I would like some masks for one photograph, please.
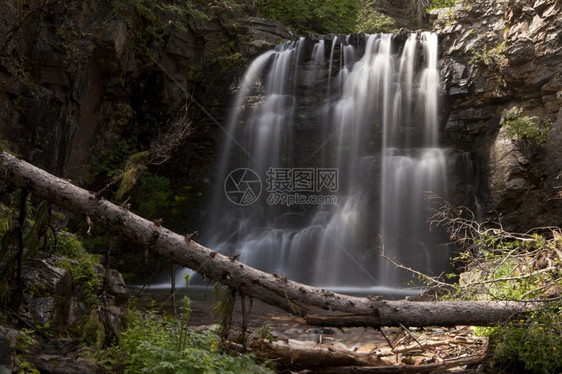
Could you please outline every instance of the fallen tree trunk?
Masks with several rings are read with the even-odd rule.
[[[340,328],[351,327],[399,326],[401,324],[405,326],[435,326],[452,327],[460,325],[488,326],[514,319],[518,319],[530,306],[525,307],[524,303],[516,302],[456,301],[420,302],[408,301],[387,302],[377,310],[382,315],[342,314],[308,315],[304,317],[307,324],[314,326],[327,326]]]
[[[275,341],[269,341],[265,339],[251,341],[249,346],[252,352],[260,357],[283,362],[289,365],[308,367],[366,366],[389,366],[394,363],[383,359],[376,354],[363,352],[356,352],[346,348],[335,346],[319,344],[303,341],[294,340],[290,339],[286,341],[281,340]]]
[[[264,301],[294,315],[306,317],[312,307],[334,312],[344,313],[348,315],[313,316],[308,318],[308,323],[326,326],[344,327],[359,326],[417,326],[490,325],[519,318],[531,308],[530,304],[514,302],[432,302],[388,301],[344,295],[298,283],[281,276],[260,271],[205,247],[191,240],[190,236],[183,236],[166,229],[102,198],[67,181],[56,177],[6,152],[1,152],[0,159],[3,179],[71,212],[86,215],[97,224],[102,225],[136,243],[149,248],[167,258],[172,262],[192,269],[207,277],[238,290],[244,294]]]
[[[414,373],[418,374],[435,372],[461,366],[470,365],[475,365],[484,362],[489,358],[487,354],[481,354],[481,355],[462,357],[454,359],[443,360],[443,362],[415,365],[403,365],[381,366],[352,366],[332,367],[328,368],[324,367],[317,370],[313,369],[309,370],[310,374],[322,373],[323,374],[379,374],[402,373]]]
[[[368,352],[361,352],[343,347],[294,340],[280,341],[270,341],[263,339],[250,341],[249,349],[260,357],[264,357],[277,362],[282,362],[289,366],[300,367],[306,367],[310,373],[426,373],[466,365],[473,365],[486,361],[490,356],[491,352],[487,341],[482,344],[480,353],[475,355],[444,359],[440,358],[438,354],[429,353],[429,356],[421,357],[434,362],[427,363],[403,364],[396,364],[392,361],[382,357],[395,356],[401,353],[433,347],[439,345],[451,344],[451,341],[439,341],[425,342],[420,345],[416,343],[409,347],[394,349],[390,348]]]

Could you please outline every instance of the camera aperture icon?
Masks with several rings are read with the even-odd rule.
[[[232,171],[226,178],[224,184],[224,191],[228,199],[233,203],[240,206],[245,206],[250,205],[256,201],[257,201],[261,193],[262,187],[261,180],[257,173],[250,169],[246,168],[240,168]]]

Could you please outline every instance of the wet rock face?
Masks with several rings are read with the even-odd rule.
[[[483,184],[479,191],[479,200],[483,202],[485,210],[496,210],[501,213],[503,221],[510,229],[527,229],[535,226],[560,225],[562,208],[560,201],[555,198],[562,181],[562,145],[560,137],[562,94],[562,3],[542,0],[496,0],[492,1],[468,0],[456,4],[453,8],[434,10],[431,15],[434,27],[439,36],[441,48],[441,74],[443,78],[446,109],[443,114],[443,124],[446,137],[453,147],[471,153],[478,162],[483,175]],[[554,124],[546,142],[537,147],[530,147],[527,140],[507,135],[504,126],[503,112],[514,107],[520,108],[525,116],[538,116]]]
[[[81,330],[85,320],[89,316],[95,315],[97,319],[101,319],[102,312],[113,330],[122,331],[128,298],[128,291],[120,273],[112,269],[109,270],[106,288],[106,298],[108,304],[106,309],[87,307],[82,284],[72,277],[71,271],[60,267],[60,261],[69,262],[71,267],[78,266],[75,260],[63,258],[53,254],[42,253],[36,258],[27,260],[22,270],[24,287],[21,303],[16,314],[30,325],[49,326],[49,330],[54,336],[74,334],[73,329]],[[30,341],[28,349],[25,353],[25,359],[42,373],[100,373],[104,372],[100,365],[87,358],[92,356],[88,348],[83,348],[84,342],[90,338],[84,331],[81,338],[54,338],[46,342]],[[24,340],[22,332],[0,324],[0,373],[11,373],[17,366],[16,347]],[[106,274],[105,269],[97,264],[96,269],[101,282]],[[99,326],[107,333],[107,325]]]
[[[129,290],[128,290],[121,273],[114,269],[109,269],[108,274],[106,281],[106,291],[107,295],[110,299],[110,305],[125,306],[129,298]],[[104,280],[105,274],[105,269],[101,264],[96,264],[95,269],[101,282],[105,281]]]
[[[297,34],[276,21],[254,17],[248,17],[248,18],[237,21],[236,24],[240,33],[237,38],[240,44],[240,49],[243,55],[250,56],[255,56],[273,48],[282,41],[287,40],[294,40],[298,38]]]
[[[70,318],[72,303],[72,277],[70,271],[62,268],[57,265],[57,258],[51,257],[52,258],[35,259],[30,260],[23,269],[23,280],[26,288],[25,289],[19,311],[24,318],[34,323],[43,324],[47,323],[52,324],[54,331],[62,331],[73,322]]]
[[[100,374],[104,372],[104,370],[91,360],[80,358],[75,359],[57,355],[41,355],[33,358],[33,363],[41,373],[56,374],[73,374],[77,373],[90,374]]]
[[[59,262],[64,259],[54,255],[29,260],[23,269],[23,278],[25,287],[19,313],[24,318],[30,323],[39,324],[49,324],[54,331],[63,332],[90,312],[82,299],[83,293],[82,286],[73,280],[71,272],[59,266]],[[106,290],[106,297],[114,311],[116,327],[120,327],[121,323],[118,319],[124,314],[129,295],[121,273],[113,269],[109,269]],[[101,283],[104,279],[105,269],[100,265],[96,265],[96,271]],[[75,267],[75,261],[66,259],[71,265]]]

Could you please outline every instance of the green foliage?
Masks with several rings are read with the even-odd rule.
[[[504,126],[508,135],[513,138],[523,139],[529,142],[530,145],[534,147],[541,145],[546,141],[549,133],[553,125],[552,121],[547,120],[540,116],[522,116],[519,108],[515,107],[502,113],[503,119],[502,127]]]
[[[244,65],[244,60],[241,53],[235,52],[224,56],[220,56],[216,59],[218,63],[221,68],[221,73],[225,73],[232,70],[233,68],[240,67]]]
[[[80,244],[81,251],[75,248],[71,251],[78,254],[77,260],[72,260],[64,259],[58,262],[62,268],[68,269],[71,273],[74,285],[81,288],[82,294],[82,298],[87,307],[91,309],[99,304],[99,295],[102,285],[94,266],[99,262],[99,257],[85,252]]]
[[[505,41],[489,49],[486,43],[481,50],[472,50],[472,56],[469,61],[469,64],[483,64],[490,69],[495,69],[502,64],[505,59],[505,56],[503,52],[505,47]]]
[[[127,138],[121,140],[113,147],[103,149],[100,154],[100,160],[97,164],[95,170],[95,175],[106,175],[110,178],[119,174],[125,160],[126,160],[135,152],[136,146],[136,140],[132,138]]]
[[[264,323],[261,327],[256,330],[255,334],[258,338],[267,340],[271,342],[272,342],[277,339],[276,338],[272,333],[270,324],[268,322],[264,322]]]
[[[18,354],[17,357],[20,362],[17,369],[18,369],[17,374],[41,374],[38,370],[33,368],[25,356],[33,351],[33,348],[36,348],[37,342],[33,338],[35,331],[31,329],[26,329],[24,328],[19,331],[16,342],[16,349],[24,354]]]
[[[214,287],[216,304],[212,312],[213,317],[222,325],[221,337],[225,339],[228,337],[232,323],[233,311],[235,303],[235,290],[218,282],[215,282]]]
[[[146,166],[133,163],[128,163],[124,172],[121,174],[119,187],[115,193],[115,199],[118,201],[122,200],[125,194],[131,190],[135,185],[141,173],[146,170]]]
[[[75,286],[80,287],[84,302],[88,308],[92,309],[99,304],[99,293],[101,289],[101,283],[94,266],[99,263],[99,256],[91,254],[85,249],[81,240],[75,235],[65,230],[57,232],[56,235],[49,236],[46,249],[65,257],[58,261],[58,265],[70,271]]]
[[[94,347],[99,350],[102,349],[104,343],[105,337],[105,329],[101,321],[100,321],[98,312],[93,308],[88,315],[81,322],[77,330],[77,335],[81,337],[88,346]]]
[[[119,1],[110,1],[115,13],[127,16],[133,10],[143,21],[145,29],[141,31],[144,37],[148,36],[154,41],[162,42],[164,29],[168,26],[175,26],[181,29],[186,29],[189,18],[207,21],[212,17],[202,10],[196,5],[196,1],[188,0],[170,0],[165,2],[153,0],[131,0]],[[166,18],[171,18],[166,25],[162,20]]]
[[[47,225],[49,221],[49,216],[47,202],[42,201],[35,210],[33,215],[33,209],[28,205],[27,211],[29,212],[28,217],[29,217],[25,222],[29,224],[29,228],[23,237],[23,242],[26,249],[26,253],[27,257],[33,257],[41,247],[42,241],[45,235],[47,229]]]
[[[369,34],[373,34],[381,32],[386,33],[391,33],[395,32],[397,28],[395,22],[389,17],[376,11],[374,8],[375,1],[371,0],[366,3],[358,12],[357,23],[355,30],[357,32]]]
[[[101,285],[94,267],[99,258],[87,252],[78,238],[64,229],[54,230],[55,225],[61,227],[67,218],[60,213],[52,212],[45,200],[35,207],[28,201],[26,202],[24,226],[21,228],[22,236],[23,251],[20,251],[20,243],[17,239],[20,228],[18,221],[21,207],[15,208],[15,202],[21,199],[21,191],[16,192],[12,201],[12,206],[6,206],[0,205],[0,256],[2,260],[0,264],[0,302],[4,304],[8,303],[17,283],[17,257],[21,255],[21,266],[32,259],[49,253],[64,256],[59,262],[59,266],[70,270],[74,284],[81,288],[85,304],[91,308],[99,304],[98,295]],[[38,291],[34,288],[26,291],[33,293]],[[49,326],[43,326],[46,330]]]
[[[40,374],[40,371],[32,367],[25,357],[18,357],[19,361],[20,359],[20,364],[19,364],[17,373],[20,374]]]
[[[526,370],[533,373],[541,373],[548,374],[558,372],[562,367],[562,355],[560,351],[562,347],[562,311],[560,305],[548,307],[530,314],[526,319],[522,319],[517,322],[510,322],[508,326],[491,328],[487,333],[492,343],[496,363],[501,366],[512,366],[521,365]]]
[[[464,250],[453,260],[456,265],[464,269],[448,298],[471,300],[497,300],[534,301],[521,319],[486,329],[479,328],[476,332],[487,334],[493,347],[495,365],[509,372],[519,372],[523,369],[534,373],[558,373],[562,367],[562,356],[559,352],[562,344],[562,301],[560,297],[562,293],[562,229],[553,227],[541,228],[525,233],[513,233],[503,230],[501,223],[487,221],[485,225],[476,221],[473,213],[465,207],[455,207],[445,202],[431,218],[433,225],[445,225],[452,240]]]
[[[137,310],[130,310],[127,320],[127,329],[120,334],[120,345],[107,351],[103,361],[109,372],[142,373],[181,374],[210,373],[270,373],[271,371],[265,367],[257,365],[251,356],[232,357],[222,351],[219,337],[213,331],[198,331],[184,328],[189,314],[189,301],[184,302],[184,315],[181,320],[163,318],[150,311],[148,315],[144,316]]]
[[[359,0],[258,0],[258,6],[265,17],[275,19],[292,28],[301,34],[305,33],[314,32],[323,34],[330,33],[348,33],[354,31],[357,21],[357,16],[359,9]]]
[[[47,248],[49,251],[53,251],[63,256],[67,257],[71,259],[75,259],[79,260],[85,255],[87,255],[86,251],[83,246],[81,240],[75,235],[70,233],[66,231],[59,231],[56,236],[54,235],[49,235]]]
[[[138,202],[138,206],[134,207],[133,211],[143,217],[149,219],[161,218],[167,211],[171,203],[173,194],[170,189],[170,179],[147,172],[140,178],[137,186],[131,191],[133,198],[133,200]]]
[[[465,299],[519,300],[548,298],[549,291],[562,290],[562,263],[558,254],[562,248],[562,237],[559,231],[554,231],[551,236],[540,235],[536,233],[516,235],[506,233],[500,230],[486,230],[474,238],[474,246],[480,250],[478,258],[466,252],[461,257],[465,260],[469,259],[469,270],[461,278],[461,282],[457,290],[459,296]],[[502,367],[521,366],[533,373],[554,373],[556,369],[562,368],[562,356],[557,352],[562,346],[562,302],[558,300],[550,303],[530,313],[519,321],[496,327],[486,329],[485,334],[489,336],[494,349],[494,359],[497,365]]]
[[[80,236],[80,240],[82,245],[88,253],[100,253],[105,252],[106,248],[107,248],[110,234],[108,232],[105,228],[99,225],[93,225],[89,234],[83,233]],[[119,242],[119,237],[114,237],[113,240]]]
[[[46,202],[42,202],[35,210],[27,198],[27,194],[20,190],[14,193],[9,206],[0,205],[1,216],[0,221],[0,261],[0,303],[4,304],[9,301],[14,286],[20,282],[17,280],[18,268],[21,268],[29,258],[33,258],[42,247],[44,243],[47,226],[50,216],[48,207]]]
[[[11,292],[11,284],[10,280],[13,276],[15,265],[15,250],[13,246],[16,237],[17,221],[17,210],[12,206],[8,206],[0,205],[0,258],[3,260],[0,264],[0,304],[6,304],[10,298]]]
[[[460,293],[456,296],[466,299],[519,300],[544,297],[544,292],[550,287],[562,287],[562,264],[557,254],[562,246],[562,242],[555,233],[551,238],[536,233],[515,235],[496,229],[489,229],[481,232],[472,239],[472,246],[453,260],[458,263],[466,263],[467,271],[461,275]],[[473,255],[474,248],[478,248],[478,255]]]
[[[460,1],[458,0],[433,0],[428,8],[426,8],[426,11],[429,11],[433,9],[446,8],[448,8],[454,6],[456,2]]]
[[[36,341],[33,339],[33,335],[35,332],[35,330],[25,328],[20,330],[18,336],[17,335],[16,345],[19,350],[24,352],[28,354],[32,347],[36,345]]]

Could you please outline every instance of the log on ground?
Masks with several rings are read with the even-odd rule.
[[[347,348],[304,341],[289,339],[286,341],[281,340],[277,341],[271,341],[262,339],[250,342],[250,350],[259,356],[277,361],[281,361],[291,366],[314,367],[357,366],[385,366],[392,365],[392,362],[383,359],[374,353],[356,352]]]

